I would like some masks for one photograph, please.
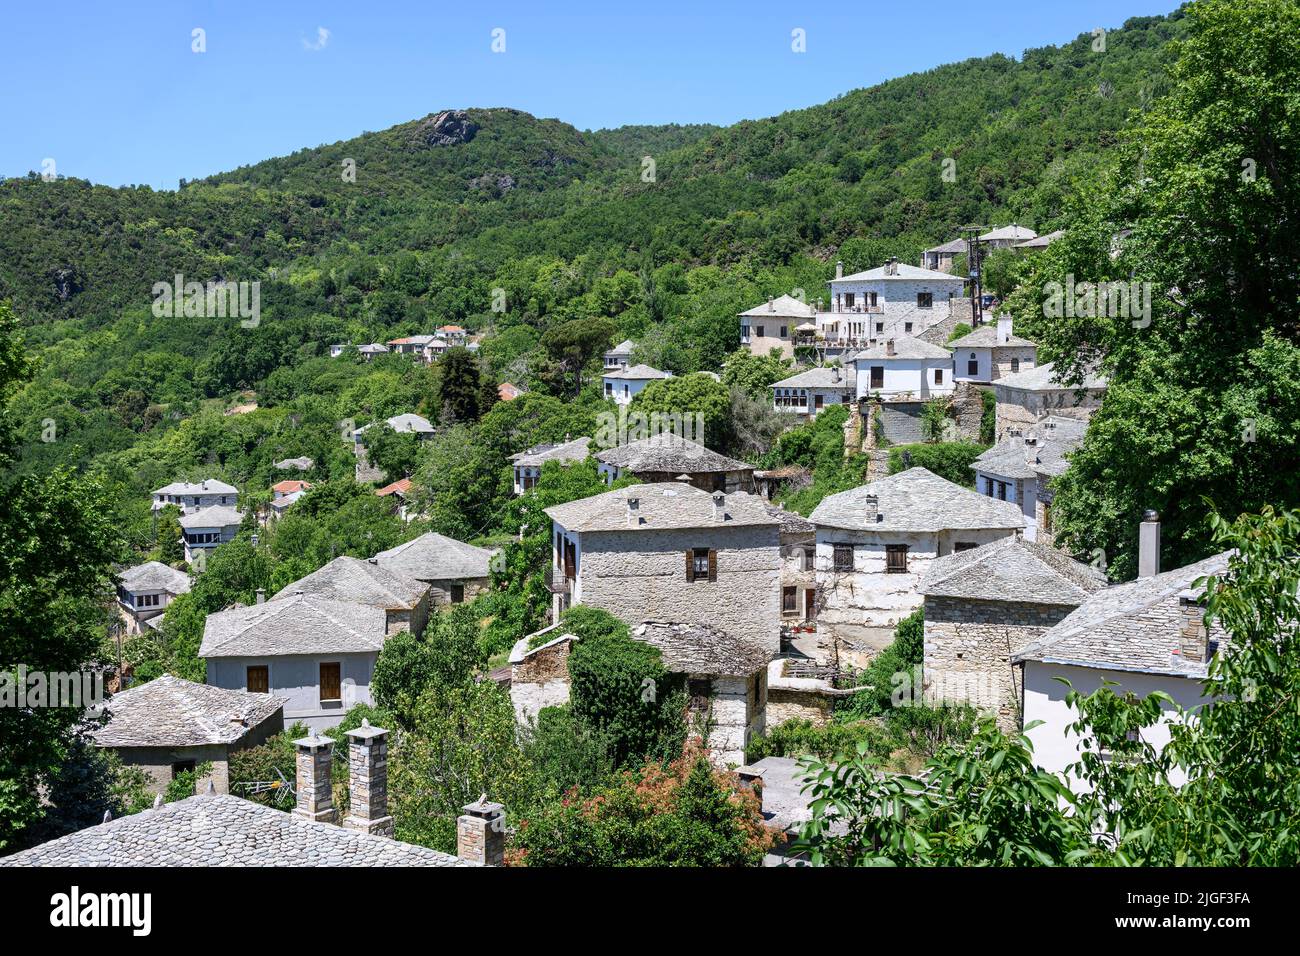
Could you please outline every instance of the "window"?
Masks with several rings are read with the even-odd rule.
[[[780,326],[780,337],[784,338],[788,337],[788,326]]]
[[[608,397],[612,397],[613,393],[613,384],[607,381],[605,384],[605,395],[608,399]]]
[[[1043,510],[1042,515],[1042,531],[1050,533],[1052,528],[1051,503],[1044,501],[1042,503]]]
[[[935,368],[934,381],[936,385],[944,383],[944,370],[940,368]]]
[[[956,542],[954,545],[954,553],[960,552],[972,549],[978,546],[976,543],[970,542]]]
[[[454,604],[464,603],[465,589],[463,584],[452,584],[450,587],[450,602]]]
[[[1011,372],[1018,372],[1020,369],[1020,358],[1013,358],[1011,361]]]
[[[137,596],[135,603],[136,608],[150,608],[159,606],[160,596],[155,594],[146,594]]]
[[[876,322],[875,325],[875,331],[878,333],[883,333],[884,322]]]
[[[851,572],[854,568],[854,549],[852,545],[848,544],[835,544],[833,547],[833,570],[837,572]]]
[[[883,388],[884,378],[884,366],[872,366],[870,369],[870,388],[875,389],[879,389]]]
[[[907,573],[907,563],[908,545],[886,545],[886,573]]]
[[[717,553],[715,549],[701,548],[694,548],[686,551],[686,578],[687,582],[706,581],[716,581],[716,557]]]
[[[341,664],[336,663],[320,663],[319,668],[319,690],[321,703],[341,701]]]
[[[933,305],[933,294],[929,292],[922,292],[917,294],[917,307],[923,309],[931,309]]]
[[[815,569],[815,560],[813,548],[804,548],[801,553],[801,570],[806,571],[811,571]]]
[[[978,360],[974,353],[971,353],[968,363],[968,375],[973,377],[978,376],[979,370],[979,365]]]
[[[246,677],[246,690],[251,693],[269,693],[269,669],[267,665],[247,666]]]
[[[197,763],[193,760],[186,760],[176,762],[172,764],[172,777],[174,781],[181,773],[191,772],[195,770]]]
[[[765,331],[765,326],[756,326],[756,335],[760,338],[764,337]]]
[[[847,309],[853,309],[855,305],[855,293],[844,293],[844,304]]]
[[[787,586],[782,588],[782,614],[792,614],[797,613],[798,607],[798,589],[793,586]]]
[[[872,292],[864,293],[864,299],[866,299],[869,306],[874,308],[877,304],[877,292]]]
[[[913,330],[913,322],[905,322],[905,332],[910,334]]]

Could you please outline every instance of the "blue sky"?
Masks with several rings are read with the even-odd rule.
[[[52,157],[58,173],[112,185],[147,183],[156,188],[374,130],[450,107],[509,106],[588,129],[639,123],[730,123],[823,102],[846,91],[961,59],[1065,42],[1096,27],[1116,28],[1129,17],[1170,12],[1177,0],[954,0],[842,2],[809,8],[792,2],[574,2],[543,12],[541,3],[324,2],[180,0],[107,3],[77,0],[58,4],[11,4],[0,26],[0,176],[24,175]],[[191,52],[194,28],[206,31],[206,53]],[[806,53],[792,53],[792,30],[805,30]],[[505,53],[492,53],[492,30],[505,30]]]

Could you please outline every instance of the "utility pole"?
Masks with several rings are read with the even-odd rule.
[[[979,236],[986,228],[972,223],[962,227],[959,231],[965,235],[967,246],[968,278],[971,284],[972,298],[972,329],[979,328],[983,323],[982,290],[981,284],[982,250]]]

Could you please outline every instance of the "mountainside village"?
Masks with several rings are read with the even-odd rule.
[[[484,678],[507,688],[521,726],[570,699],[569,657],[580,637],[565,627],[568,611],[581,606],[607,611],[685,680],[694,736],[711,761],[758,794],[776,838],[771,863],[809,815],[798,764],[788,756],[748,760],[756,742],[789,720],[822,727],[854,689],[844,683],[888,649],[904,619],[923,610],[923,664],[898,676],[898,705],[970,706],[1010,733],[1028,727],[1039,767],[1063,773],[1076,758],[1063,679],[1085,694],[1111,680],[1142,696],[1158,690],[1189,709],[1204,702],[1207,668],[1223,635],[1205,626],[1194,582],[1226,567],[1226,554],[1181,569],[1160,567],[1160,515],[1150,511],[1141,523],[1138,577],[1120,584],[1053,545],[1052,488],[1106,396],[1105,378],[1063,383],[993,303],[968,296],[969,281],[948,271],[972,244],[960,239],[926,251],[920,266],[891,261],[851,276],[838,267],[825,301],[785,294],[739,314],[742,348],[796,361],[796,372],[770,385],[771,405],[794,425],[843,405],[845,450],[866,453],[860,485],[823,498],[806,518],[775,503],[784,484],[799,480],[798,468],[762,470],[671,430],[604,448],[591,434],[515,451],[512,462],[515,495],[532,495],[546,468],[593,460],[611,490],[547,509],[552,560],[543,573],[552,602],[546,627],[524,635]],[[206,667],[206,684],[167,675],[133,687],[129,672],[119,672],[95,744],[145,772],[158,798],[154,809],[95,826],[4,859],[3,864],[500,864],[506,853],[505,809],[488,794],[463,809],[456,856],[396,841],[387,805],[387,729],[364,724],[347,731],[350,807],[341,822],[331,796],[334,739],[326,735],[356,705],[373,705],[371,681],[387,640],[404,631],[421,637],[433,619],[493,588],[501,552],[430,532],[364,558],[341,556],[278,591],[208,615],[198,653]],[[311,458],[278,461],[285,476],[251,518],[237,487],[213,477],[179,478],[153,492],[152,511],[178,513],[184,568],[153,561],[119,571],[117,593],[121,636],[148,634],[219,550],[253,520],[258,528],[282,519],[313,488]],[[291,815],[250,802],[230,784],[230,757],[300,724]],[[944,405],[942,439],[976,441],[991,393],[995,443],[974,460],[963,485],[919,467],[888,468],[889,447],[923,440],[928,407]],[[673,375],[636,362],[637,342],[622,341],[604,353],[602,391],[612,410],[631,405],[648,385]],[[330,349],[341,362],[395,351],[431,363],[452,347],[478,345],[461,327],[445,326],[434,333]],[[410,477],[384,485],[356,429],[344,435],[357,457],[356,474],[406,522],[421,517]],[[1055,239],[1014,224],[979,236],[976,247],[1039,250]],[[439,426],[412,412],[387,419],[393,432],[431,438]],[[179,775],[200,769],[196,796],[164,805],[162,795]],[[1158,749],[1169,737],[1168,720],[1143,731]]]

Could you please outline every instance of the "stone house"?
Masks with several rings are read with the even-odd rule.
[[[816,311],[811,305],[790,295],[783,295],[739,314],[741,346],[754,355],[768,356],[775,347],[783,358],[792,358],[794,353],[794,341],[798,327],[811,322],[815,325]]]
[[[1020,372],[1004,376],[993,383],[996,400],[996,440],[1001,441],[1012,430],[1023,432],[1048,415],[1087,421],[1101,404],[1106,390],[1106,378],[1089,373],[1081,384],[1065,385],[1056,376],[1053,362]]]
[[[890,339],[858,353],[852,359],[856,380],[855,397],[859,400],[869,397],[896,398],[911,398],[923,401],[953,392],[952,355],[947,349],[912,337],[904,336],[896,339]]]
[[[621,342],[603,354],[603,366],[605,370],[625,369],[630,363],[630,358],[635,345],[630,339]]]
[[[965,278],[905,264],[893,259],[883,266],[846,276],[842,275],[842,265],[837,263],[836,277],[830,281],[830,315],[817,317],[819,328],[826,327],[838,337],[864,342],[908,335],[915,337],[950,314],[950,300],[962,297]]]
[[[998,227],[979,236],[979,241],[984,248],[985,255],[990,250],[1001,248],[1011,248],[1036,238],[1038,234],[1031,229],[1013,223],[1008,226]]]
[[[703,491],[750,492],[754,490],[754,469],[752,465],[720,454],[698,443],[669,432],[610,448],[595,454],[599,473],[610,483],[629,475],[648,483],[673,482],[684,476],[689,484]]]
[[[165,613],[166,608],[176,597],[189,591],[191,584],[189,576],[183,572],[156,561],[150,561],[125,570],[120,575],[116,589],[119,613],[126,625],[127,633],[138,633],[143,625],[155,620]]]
[[[640,364],[606,371],[602,377],[604,397],[613,401],[619,405],[626,405],[651,382],[673,378],[672,373],[661,371],[645,364]]]
[[[856,398],[856,367],[844,369],[837,366],[810,368],[771,385],[773,396],[773,406],[776,410],[798,415],[808,420],[815,418],[826,406],[851,403]]]
[[[520,495],[535,486],[540,478],[542,467],[547,461],[557,461],[565,465],[588,458],[591,440],[588,436],[570,440],[567,435],[564,442],[532,446],[524,451],[510,456],[513,468],[514,494]]]
[[[1023,722],[1043,721],[1027,733],[1034,746],[1034,763],[1046,770],[1061,773],[1078,759],[1078,739],[1066,729],[1078,716],[1064,701],[1069,689],[1056,680],[1063,677],[1079,693],[1092,693],[1108,680],[1117,694],[1132,693],[1141,698],[1159,690],[1192,714],[1211,700],[1205,684],[1211,659],[1227,643],[1228,635],[1217,622],[1207,629],[1196,580],[1207,575],[1221,575],[1228,569],[1229,551],[1176,570],[1158,573],[1159,519],[1150,513],[1140,536],[1139,578],[1095,592],[1067,617],[1016,652],[1011,659],[1023,669]],[[1143,739],[1159,750],[1168,742],[1173,715],[1168,705],[1162,705],[1167,718],[1141,731]],[[1088,787],[1087,781],[1072,781],[1072,787]]]
[[[232,507],[221,505],[215,505],[181,516],[180,521],[185,562],[203,567],[211,551],[223,544],[234,540],[243,522],[244,515]]]
[[[1010,661],[1013,653],[1051,628],[1107,584],[1103,573],[1048,547],[1014,535],[977,547],[934,559],[917,589],[924,597],[924,638],[923,685],[912,690],[921,691],[926,701],[964,702],[996,716],[1000,728],[1011,733],[1019,729],[1021,693],[1019,668]]]
[[[1012,502],[1020,508],[1025,520],[1025,538],[1036,541],[1042,524],[1050,525],[1050,493],[1045,488],[1046,481],[1064,472],[1068,466],[1067,457],[1082,443],[1087,427],[1086,421],[1050,416],[1030,428],[1026,434],[1009,436],[976,458],[971,466],[976,476],[976,490],[991,497]]]
[[[1006,376],[1033,368],[1036,363],[1036,347],[1033,342],[1013,335],[1011,316],[1003,315],[996,318],[996,325],[985,325],[946,345],[952,351],[954,380],[985,384],[994,382]]]
[[[214,506],[237,507],[239,490],[233,486],[215,479],[204,479],[199,482],[174,482],[153,491],[151,510],[156,513],[169,505],[177,506],[183,516]]]
[[[285,700],[263,693],[251,693],[195,683],[168,674],[111,696],[106,703],[108,722],[91,732],[96,747],[114,750],[125,765],[140,768],[147,775],[149,792],[163,793],[179,773],[210,763],[212,771],[197,782],[201,790],[211,781],[216,792],[229,793],[229,754],[241,749],[258,745],[284,729],[283,712]]]
[[[947,274],[952,274],[954,261],[958,256],[967,255],[967,240],[959,238],[925,250],[922,255],[921,267],[931,271],[937,271]]]
[[[400,631],[409,630],[417,636],[422,635],[427,623],[430,605],[429,584],[380,564],[377,557],[363,560],[347,556],[340,556],[317,570],[282,589],[270,601],[276,601],[296,595],[313,595],[335,601],[359,604],[382,610],[385,616],[385,635],[389,636]]]
[[[562,631],[563,624],[558,622],[519,640],[512,648],[508,660],[511,670],[509,689],[517,720],[522,724],[535,720],[542,708],[565,705],[570,699],[570,677],[568,669],[568,658],[577,636]]]
[[[211,686],[254,693],[270,693],[285,699],[284,716],[288,723],[299,721],[316,730],[336,726],[349,708],[359,703],[373,704],[370,687],[375,661],[389,634],[389,622],[383,609],[353,602],[333,600],[313,593],[293,593],[268,601],[208,615],[198,656],[206,660],[206,681]]]
[[[431,439],[437,430],[425,417],[412,413],[404,413],[387,418],[384,423],[396,433],[412,433],[422,440]],[[375,427],[376,422],[353,430],[352,435],[355,446],[355,450],[358,455],[364,455],[363,436],[368,429]]]
[[[745,493],[711,494],[683,482],[661,482],[628,487],[545,509],[552,522],[553,563],[546,580],[553,595],[553,621],[575,603],[602,608],[633,626],[671,611],[676,620],[707,622],[737,639],[765,647],[773,655],[779,650],[781,584],[780,519],[772,515],[763,499]]]
[[[943,479],[924,468],[915,467],[823,499],[809,518],[816,527],[816,566],[821,603],[817,624],[850,653],[868,659],[892,641],[894,627],[923,603],[918,584],[935,559],[1018,533],[1025,524],[1018,508],[1011,503],[993,499]]]
[[[473,599],[490,586],[491,567],[497,551],[479,547],[433,532],[429,532],[412,540],[377,554],[371,559],[381,567],[430,586],[430,602],[432,606],[461,603]]]
[[[766,510],[780,521],[781,589],[781,619],[783,624],[795,624],[814,620],[816,616],[817,578],[815,566],[816,546],[815,527],[812,522],[797,514],[769,504]]]

